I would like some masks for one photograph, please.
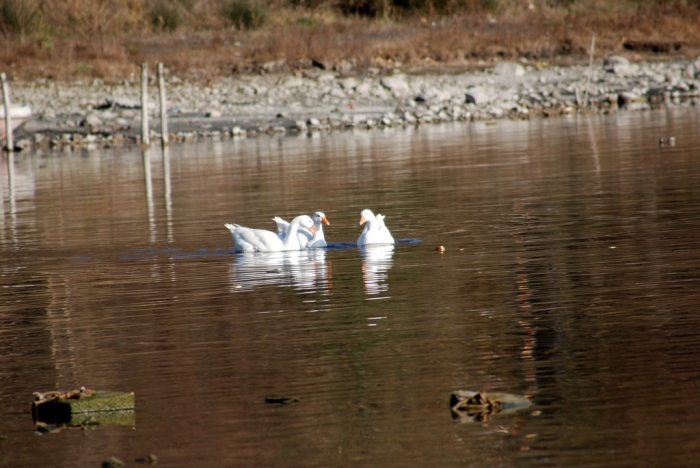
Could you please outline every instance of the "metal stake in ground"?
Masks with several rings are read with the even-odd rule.
[[[2,87],[2,93],[4,101],[5,123],[6,139],[6,143],[5,147],[8,152],[13,152],[14,148],[12,127],[11,116],[10,112],[11,104],[9,86],[7,82],[7,78],[5,72],[0,75],[0,80]]]

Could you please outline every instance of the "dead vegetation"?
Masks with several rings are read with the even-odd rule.
[[[351,73],[368,69],[390,70],[400,66],[408,70],[461,69],[491,61],[524,59],[560,63],[586,61],[590,39],[595,33],[597,54],[624,53],[634,59],[696,57],[700,48],[700,1],[524,0],[322,0],[168,0],[113,2],[102,0],[0,0],[0,69],[19,79],[53,78],[65,80],[83,78],[125,79],[137,74],[140,63],[162,61],[173,73],[193,79],[207,80],[242,72],[285,72],[317,67]]]

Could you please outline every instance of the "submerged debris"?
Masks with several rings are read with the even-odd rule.
[[[158,457],[154,454],[149,454],[142,457],[139,457],[134,460],[138,463],[149,464],[156,464],[158,460]]]
[[[490,393],[461,390],[453,391],[450,398],[450,407],[453,419],[457,419],[461,422],[476,422],[487,421],[491,415],[502,413],[511,413],[531,406],[531,402],[527,397],[503,393]]]
[[[97,391],[82,387],[79,389],[66,392],[57,391],[35,392],[32,407],[32,415],[35,422],[39,424],[77,426],[105,424],[134,425],[135,396],[133,392],[121,392]]]
[[[126,466],[124,462],[119,459],[115,457],[110,457],[109,459],[102,462],[101,467],[104,468],[120,468]]]
[[[272,404],[295,404],[299,402],[300,401],[298,398],[294,397],[265,397],[265,403]]]

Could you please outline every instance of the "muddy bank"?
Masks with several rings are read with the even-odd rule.
[[[526,61],[501,63],[481,69],[447,74],[408,74],[396,68],[391,75],[372,69],[361,75],[351,75],[314,69],[294,74],[234,76],[203,85],[192,83],[170,75],[167,81],[168,125],[171,143],[184,142],[207,138],[238,138],[274,134],[297,134],[392,126],[429,124],[442,122],[551,117],[579,112],[611,112],[617,109],[642,110],[657,106],[694,104],[700,95],[700,59],[657,63],[631,62],[623,56],[611,56],[592,65],[560,67]],[[38,82],[12,82],[13,101],[31,105],[35,116],[15,134],[16,147],[23,150],[74,147],[108,147],[140,144],[140,86],[137,80],[126,80],[115,85],[101,81],[61,83],[38,79]],[[158,141],[160,128],[156,83],[153,79],[149,86],[149,113],[151,141]]]

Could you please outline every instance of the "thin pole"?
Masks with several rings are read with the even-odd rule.
[[[158,64],[157,72],[158,71],[159,98],[160,102],[161,131],[162,141],[162,147],[167,146],[169,137],[168,136],[167,113],[167,106],[164,75],[164,68],[162,62]]]
[[[588,75],[586,83],[586,88],[584,92],[583,106],[586,107],[588,106],[588,97],[589,93],[590,83],[592,72],[593,61],[595,45],[595,35],[592,36],[590,52],[589,63]]]
[[[5,122],[6,142],[5,148],[9,153],[14,151],[13,135],[11,117],[10,110],[11,106],[9,86],[7,82],[7,78],[5,73],[0,73],[0,79],[2,86],[2,93],[4,101]]]
[[[148,118],[148,92],[147,83],[148,79],[147,74],[147,63],[142,64],[141,83],[141,104],[142,124],[141,128],[142,138],[142,145],[147,147],[150,146],[150,136]]]

